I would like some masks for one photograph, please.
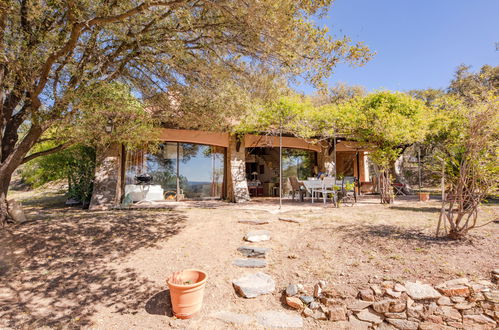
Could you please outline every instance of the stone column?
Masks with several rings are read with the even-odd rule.
[[[229,146],[227,150],[228,163],[227,178],[228,186],[227,197],[229,201],[237,203],[249,201],[250,199],[247,181],[246,179],[245,162],[245,153],[244,138],[240,138],[239,149],[237,151],[238,142],[235,135],[230,135],[229,140]]]
[[[97,159],[101,160],[96,167],[92,197],[90,203],[89,210],[107,210],[119,205],[121,196],[121,170],[122,146],[119,144],[113,144],[105,150],[97,150]]]
[[[326,145],[321,146],[321,150],[318,154],[317,161],[318,159],[318,167],[320,172],[326,173],[330,176],[334,175],[335,170],[334,155],[335,151],[333,150],[330,156],[329,153],[330,146],[326,144]]]

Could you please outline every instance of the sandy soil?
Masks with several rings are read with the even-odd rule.
[[[490,270],[499,267],[499,226],[495,222],[472,232],[468,240],[459,242],[436,239],[434,235],[439,207],[438,202],[421,203],[413,201],[400,201],[389,207],[379,205],[373,200],[368,199],[351,208],[323,208],[318,204],[286,204],[281,215],[274,204],[264,200],[244,205],[217,203],[188,204],[173,210],[128,210],[104,212],[92,212],[60,206],[60,196],[28,198],[24,203],[31,222],[3,229],[0,240],[0,327],[33,328],[161,329],[168,328],[209,329],[236,328],[213,318],[212,313],[222,310],[250,314],[265,310],[288,310],[282,303],[282,292],[289,283],[303,283],[308,291],[321,278],[352,294],[372,281],[387,279],[401,281],[418,279],[434,283],[461,276],[488,279]],[[244,244],[242,237],[251,229],[266,229],[272,232],[271,241],[251,244],[272,248],[266,272],[276,280],[277,292],[252,299],[237,297],[230,282],[251,270],[234,267],[232,261],[240,256],[236,248]],[[199,268],[209,273],[202,313],[190,320],[176,320],[172,315],[164,279],[172,272],[184,268]],[[499,206],[485,206],[481,214],[481,223],[498,218]],[[243,218],[274,220],[269,225],[255,226],[236,223]],[[330,328],[330,322],[306,319],[305,326],[309,328]],[[300,224],[277,221],[283,215],[307,219]]]

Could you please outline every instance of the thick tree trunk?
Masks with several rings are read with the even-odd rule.
[[[12,175],[12,173],[8,173],[3,171],[0,171],[0,226],[4,226],[9,219],[7,200],[7,194]]]
[[[393,189],[391,185],[390,176],[389,172],[386,170],[380,170],[379,173],[378,178],[380,185],[380,193],[381,203],[384,204],[392,204],[394,200],[393,191]]]

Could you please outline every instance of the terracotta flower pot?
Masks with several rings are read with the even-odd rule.
[[[178,318],[187,319],[192,317],[201,310],[207,276],[205,272],[193,269],[188,269],[182,271],[179,277],[181,278],[183,284],[178,284],[178,279],[174,283],[171,276],[168,280],[167,283],[170,290],[171,301],[174,315]]]
[[[421,192],[417,194],[419,195],[419,201],[425,202],[429,201],[430,197],[430,194],[426,192]]]

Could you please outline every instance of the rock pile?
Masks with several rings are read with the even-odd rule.
[[[328,320],[336,323],[332,326],[339,329],[439,329],[494,329],[498,326],[499,318],[499,291],[495,285],[488,281],[472,281],[466,278],[460,278],[444,282],[435,286],[418,282],[397,283],[392,281],[387,281],[371,284],[367,287],[358,291],[348,287],[334,286],[327,286],[325,282],[321,281],[314,286],[313,295],[307,295],[300,284],[290,284],[285,291],[285,300],[287,305],[301,312],[303,316],[313,318],[317,320]]]

